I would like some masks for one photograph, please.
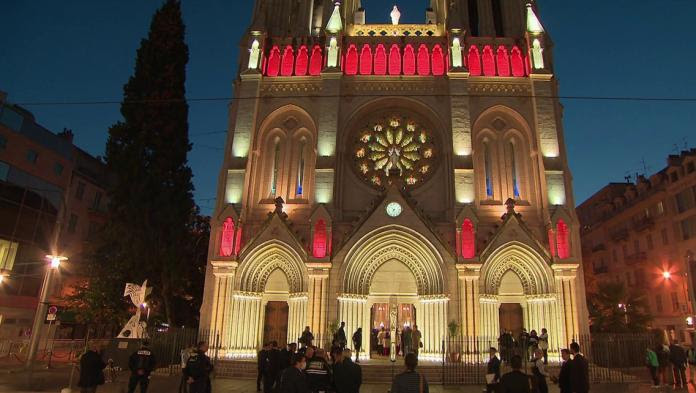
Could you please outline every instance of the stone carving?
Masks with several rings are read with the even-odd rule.
[[[401,14],[397,6],[398,5],[394,5],[390,15],[392,22],[393,25],[398,25],[400,20]]]

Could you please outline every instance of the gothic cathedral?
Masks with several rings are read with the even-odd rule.
[[[440,357],[442,340],[453,334],[496,342],[500,333],[548,329],[551,355],[588,331],[578,226],[565,147],[551,40],[539,18],[536,3],[522,0],[432,0],[420,24],[402,24],[399,9],[365,10],[358,0],[256,0],[252,22],[240,43],[239,72],[230,109],[224,161],[218,180],[217,206],[213,219],[200,328],[215,330],[220,354],[231,358],[254,357],[263,342],[296,343],[307,325],[319,343],[326,342],[337,323],[345,322],[348,337],[360,327],[365,358],[374,348],[374,331],[384,329],[393,336],[406,327],[417,325],[422,334],[422,356]],[[384,13],[384,24],[366,24],[366,12]]]

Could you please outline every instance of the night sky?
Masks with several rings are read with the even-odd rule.
[[[577,1],[539,0],[540,18],[554,41],[555,65],[563,96],[626,97],[696,97],[696,57],[693,18],[696,13],[696,2],[689,0],[593,0]],[[151,17],[162,1],[143,0],[73,1],[36,0],[32,1],[5,1],[0,12],[0,90],[7,92],[10,103],[29,103],[56,101],[119,101],[122,96],[122,87],[132,73],[136,50],[147,33]],[[643,171],[654,172],[664,167],[666,155],[696,144],[696,102],[676,102],[577,100],[565,99],[565,135],[577,204],[610,181],[623,181],[625,175]],[[190,56],[187,78],[187,98],[231,97],[237,63],[237,46],[251,16],[252,0],[183,0],[183,6]],[[227,123],[227,103],[223,101],[190,102],[190,132],[193,149],[189,157],[194,172],[195,196],[204,214],[210,214],[214,205],[216,182],[221,163]],[[121,118],[118,104],[95,105],[25,105],[45,127],[54,131],[70,128],[74,131],[76,144],[94,155],[103,155],[108,127]],[[386,22],[393,2],[384,0],[363,0],[369,23]],[[426,0],[404,0],[398,2],[402,12],[402,22],[422,22]]]

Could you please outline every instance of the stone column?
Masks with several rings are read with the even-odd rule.
[[[339,304],[339,322],[346,322],[345,331],[348,342],[348,347],[352,347],[351,338],[353,333],[359,328],[363,328],[363,335],[362,344],[369,343],[369,311],[367,307],[367,296],[351,294],[343,294],[338,298]],[[365,324],[367,320],[367,326]]]
[[[231,313],[234,317],[231,324],[231,334],[229,354],[233,357],[254,357],[259,347],[261,329],[263,325],[264,313],[262,309],[262,294],[254,293],[236,292],[233,296]]]
[[[559,300],[560,312],[565,335],[565,340],[569,341],[573,339],[578,340],[579,333],[578,308],[576,293],[576,275],[578,264],[556,264],[552,266],[556,280],[556,293]]]
[[[446,338],[447,330],[447,314],[449,299],[444,295],[435,295],[431,296],[424,296],[420,297],[420,310],[417,310],[417,323],[422,334],[423,347],[420,351],[425,356],[434,356],[439,358],[442,350],[441,346],[442,340]]]
[[[307,321],[307,305],[308,301],[307,294],[301,293],[296,294],[291,294],[288,301],[289,310],[288,315],[288,326],[287,343],[298,343],[298,340],[302,333]]]
[[[310,270],[308,284],[308,291],[307,310],[305,320],[305,326],[309,326],[314,335],[317,340],[323,339],[326,333],[326,321],[328,285],[328,270],[319,269],[321,270]]]
[[[460,288],[461,326],[461,334],[464,339],[474,339],[480,334],[479,319],[480,312],[479,289],[479,270],[481,265],[477,264],[464,265],[459,263],[457,266]]]
[[[500,328],[499,319],[499,312],[500,304],[497,295],[480,295],[480,302],[481,312],[480,321],[481,325],[480,334],[480,338],[484,339],[491,345],[497,344],[497,339],[499,335]]]
[[[234,277],[237,265],[237,262],[231,261],[211,261],[213,268],[214,283],[211,321],[210,324],[210,331],[207,333],[210,346],[219,345],[223,355],[229,347],[229,342],[231,331],[231,324],[232,294]]]

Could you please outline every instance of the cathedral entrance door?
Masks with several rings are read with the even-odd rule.
[[[287,302],[283,301],[270,301],[266,304],[265,311],[265,317],[264,328],[263,343],[267,343],[272,341],[276,341],[281,349],[287,345],[289,307]]]
[[[517,303],[502,303],[500,306],[499,312],[500,330],[508,332],[512,332],[513,337],[519,337],[523,327],[523,310],[521,305]]]

